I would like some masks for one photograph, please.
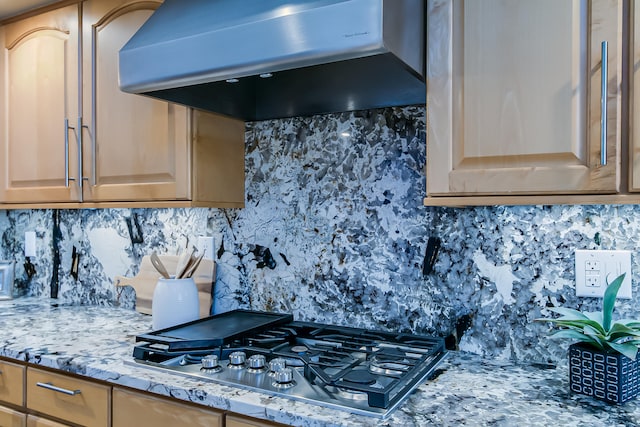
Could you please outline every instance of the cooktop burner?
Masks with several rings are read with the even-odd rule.
[[[361,414],[385,418],[417,387],[430,377],[441,360],[445,357],[444,340],[426,336],[376,331],[354,328],[295,321],[288,315],[238,310],[138,336],[133,354],[135,362],[144,366],[219,383],[242,387]]]

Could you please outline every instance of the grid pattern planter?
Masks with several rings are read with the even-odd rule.
[[[634,361],[619,353],[611,352],[605,352],[583,344],[572,344],[569,349],[570,390],[574,392],[584,394],[610,403],[621,404],[631,399],[640,393],[640,357]]]

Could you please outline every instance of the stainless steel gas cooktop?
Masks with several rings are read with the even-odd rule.
[[[133,356],[136,363],[142,366],[223,384],[235,386],[369,416],[385,418],[417,387],[432,376],[438,364],[445,356],[444,340],[427,336],[377,331],[346,327],[294,321],[291,315],[241,310],[237,310],[138,336]]]

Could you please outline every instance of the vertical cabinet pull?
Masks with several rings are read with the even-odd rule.
[[[601,45],[601,142],[601,166],[607,166],[607,92],[608,70],[608,45],[607,41],[603,41]]]
[[[48,382],[47,383],[37,382],[36,385],[43,388],[50,390],[68,395],[72,395],[70,396],[81,394],[81,390],[70,390],[58,387],[53,385],[52,383]]]
[[[70,176],[69,169],[69,130],[75,130],[75,128],[69,125],[69,120],[65,118],[64,122],[65,128],[64,158],[65,172],[65,187],[69,189],[70,182],[76,179]]]
[[[78,138],[78,155],[77,159],[79,171],[79,175],[80,179],[79,178],[78,182],[80,197],[80,201],[83,201],[83,195],[84,179],[83,175],[84,171],[83,158],[83,138],[82,133],[83,125],[82,123],[83,119],[81,115],[77,120]]]

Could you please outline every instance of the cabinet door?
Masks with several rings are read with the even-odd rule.
[[[427,102],[427,190],[430,195],[556,194],[613,193],[619,191],[620,141],[622,2],[614,0],[532,0],[430,0],[428,5]],[[608,41],[606,90],[602,91],[602,41]],[[606,105],[605,162],[602,158],[601,93]]]
[[[168,400],[126,390],[113,388],[113,406],[112,410],[113,416],[112,427],[128,427],[132,426],[143,427],[165,427],[184,426],[221,427],[223,417],[221,413]]]
[[[630,163],[630,177],[629,190],[633,192],[640,192],[640,5],[634,1],[630,2],[632,21],[630,33],[632,44],[630,63],[630,112],[630,130],[629,134],[630,154],[631,158]]]
[[[67,180],[77,178],[77,141],[75,129],[78,119],[78,7],[73,5],[3,26],[3,53],[0,57],[1,80],[4,91],[0,108],[0,169],[0,202],[12,202],[75,201],[79,199],[77,182]]]
[[[83,3],[83,88],[84,94],[83,119],[88,128],[83,130],[84,164],[85,176],[89,179],[84,188],[84,201],[107,201],[186,200],[190,193],[188,142],[189,123],[187,108],[139,95],[128,94],[120,91],[118,84],[118,51],[161,3],[153,1],[101,0],[89,0]]]
[[[0,401],[12,404],[18,406],[24,406],[24,390],[25,370],[24,366],[2,361],[0,361]]]
[[[32,415],[27,415],[26,427],[68,427],[68,425],[64,424],[54,421]]]
[[[0,406],[0,426],[7,427],[26,427],[26,414],[22,413],[6,407]]]
[[[227,414],[225,418],[225,427],[273,427],[280,426],[283,424],[277,424],[266,421],[250,418],[252,419]]]

